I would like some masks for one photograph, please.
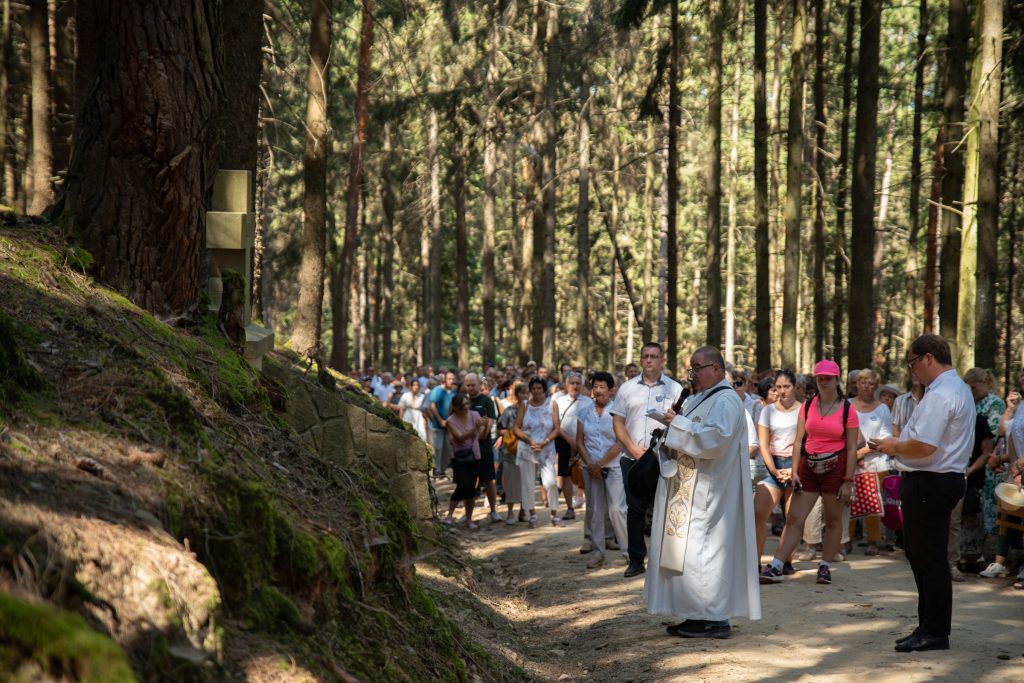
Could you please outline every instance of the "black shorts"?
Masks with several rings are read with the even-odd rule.
[[[573,446],[567,441],[560,436],[556,436],[554,443],[557,455],[557,475],[567,477],[571,475],[571,462],[573,454]]]
[[[478,462],[479,468],[478,475],[480,483],[496,480],[495,469],[495,463],[493,449],[485,445],[485,442],[481,441],[480,446],[481,458]]]

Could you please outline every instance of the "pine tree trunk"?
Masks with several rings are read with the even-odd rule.
[[[851,264],[849,298],[849,367],[854,368],[868,367],[872,361],[873,342],[871,332],[873,324],[872,305],[873,296],[872,277],[875,239],[874,206],[878,94],[879,88],[879,51],[881,12],[881,0],[862,0],[861,5],[857,100],[853,159],[854,167],[851,202],[852,225],[851,244]]]
[[[492,0],[488,42],[487,85],[487,108],[484,121],[484,131],[482,253],[481,263],[483,324],[482,335],[482,352],[484,365],[496,362],[495,333],[496,329],[495,312],[495,231],[497,152],[496,133],[497,121],[496,82],[498,77],[497,56],[499,36],[498,29],[501,2]],[[509,355],[510,350],[505,348],[505,356]]]
[[[452,193],[454,213],[456,246],[455,277],[457,287],[456,298],[456,318],[458,329],[458,346],[457,363],[460,368],[468,368],[470,363],[469,281],[468,260],[468,239],[466,221],[466,185],[465,160],[466,148],[457,105],[450,112],[450,123],[453,137],[452,172]]]
[[[793,17],[787,145],[787,184],[785,214],[785,264],[783,289],[782,354],[782,366],[790,368],[796,368],[797,316],[800,276],[800,229],[802,206],[802,178],[804,153],[803,130],[803,105],[805,30],[805,0],[793,0]]]
[[[200,252],[204,245],[206,194],[211,187],[216,163],[215,122],[221,89],[216,51],[218,4],[207,0],[199,4],[174,0],[157,5],[93,0],[79,0],[77,10],[79,62],[76,92],[82,93],[75,122],[75,144],[62,216],[69,232],[79,236],[93,256],[98,277],[150,311],[165,317],[181,315],[193,305],[198,295]],[[154,34],[145,28],[157,21],[169,29]],[[119,112],[116,120],[108,116],[111,111]]]
[[[843,325],[847,301],[844,284],[847,262],[846,218],[847,214],[847,182],[849,171],[849,135],[852,92],[854,42],[857,20],[856,3],[851,1],[847,6],[844,63],[842,81],[842,110],[840,128],[840,152],[838,162],[838,174],[836,190],[835,266],[835,289],[833,299],[833,326],[832,339],[834,350],[834,359],[842,366],[844,352]]]
[[[54,201],[53,181],[53,147],[51,113],[51,88],[47,0],[29,0],[29,15],[28,36],[30,51],[30,58],[32,110],[32,194],[28,207],[29,214],[42,214]]]
[[[441,225],[441,210],[439,132],[438,112],[432,104],[429,117],[428,152],[430,163],[430,216],[427,263],[427,294],[425,309],[428,342],[426,348],[427,362],[433,363],[442,356],[442,331],[441,308],[442,291],[441,282],[441,263],[443,252]]]
[[[935,333],[936,271],[938,262],[939,222],[939,209],[942,199],[942,188],[944,169],[944,145],[943,141],[945,124],[944,116],[939,117],[933,154],[932,175],[927,225],[926,258],[923,293],[924,301],[924,315],[922,333]]]
[[[584,367],[590,367],[590,289],[589,244],[590,240],[589,227],[590,208],[589,204],[590,164],[590,101],[589,82],[586,67],[581,65],[579,90],[580,106],[578,138],[578,198],[576,228],[577,290],[577,298],[575,315],[577,360]]]
[[[915,70],[914,111],[912,126],[912,145],[911,180],[909,206],[910,228],[908,243],[907,273],[908,291],[905,301],[903,318],[904,322],[902,336],[907,343],[917,335],[917,314],[920,284],[918,245],[921,225],[920,207],[922,139],[921,134],[923,106],[924,76],[925,72],[928,26],[928,13],[927,0],[919,0],[919,24],[917,44],[917,61]]]
[[[13,152],[8,143],[8,136],[11,129],[9,113],[9,70],[11,66],[11,0],[2,0],[2,25],[0,25],[0,185],[2,189],[0,196],[7,205],[13,207],[14,201],[13,191],[14,187],[13,177],[9,177],[8,169],[12,167],[9,160]]]
[[[1003,363],[1004,374],[1003,383],[1007,389],[1011,386],[1012,351],[1014,336],[1013,326],[1014,318],[1013,312],[1015,305],[1014,298],[1017,273],[1017,231],[1017,223],[1020,212],[1018,199],[1024,189],[1024,183],[1021,176],[1023,156],[1018,148],[1015,153],[1013,162],[1007,164],[1006,185],[1010,189],[1009,196],[1010,211],[1007,217],[1007,244],[1006,301],[1005,321],[1003,334],[1005,341]]]
[[[772,306],[772,347],[778,352],[781,348],[782,326],[783,275],[784,269],[783,257],[785,225],[783,219],[780,197],[781,179],[781,156],[783,132],[782,123],[782,101],[784,24],[786,0],[775,0],[773,9],[774,25],[772,90],[770,119],[771,123],[770,148],[770,248],[771,257],[769,265],[771,288],[770,299]],[[774,363],[780,362],[778,356],[773,359]]]
[[[544,140],[542,161],[544,230],[542,312],[543,337],[542,356],[548,364],[555,364],[556,303],[555,298],[555,259],[557,216],[557,134],[558,116],[556,112],[561,65],[559,39],[559,6],[552,3],[547,6],[548,13],[545,38],[546,64],[544,99],[545,103],[543,120]]]
[[[342,283],[341,293],[349,291],[352,278],[352,265],[355,254],[360,209],[362,173],[367,130],[371,51],[373,42],[373,13],[374,0],[362,0],[362,11],[356,85],[354,122],[349,162],[346,198],[346,211],[343,246],[340,259],[336,266],[336,275]],[[334,301],[332,309],[335,313],[333,321],[333,345],[331,365],[344,372],[348,370],[348,334],[349,322],[344,301]]]
[[[940,255],[939,334],[948,339],[956,339],[959,290],[959,270],[961,243],[961,217],[964,176],[963,147],[960,143],[964,135],[964,97],[966,89],[965,61],[968,48],[969,21],[966,0],[949,0],[947,26],[944,105],[945,130],[944,135],[944,170],[942,186],[941,247]]]
[[[734,79],[733,102],[731,116],[731,142],[729,168],[728,217],[728,228],[726,258],[726,289],[725,308],[726,312],[725,329],[725,356],[727,361],[735,363],[735,334],[736,254],[737,224],[737,189],[739,172],[738,163],[740,101],[742,97],[742,75],[743,65],[741,60],[737,60]],[[745,4],[739,4],[735,37],[737,44],[741,44],[743,34]]]
[[[768,132],[766,85],[767,0],[754,0],[755,19],[754,58],[754,174],[756,303],[755,316],[756,338],[756,369],[761,370],[772,368],[771,338],[770,251],[768,184]]]
[[[332,0],[313,0],[312,7],[309,65],[307,81],[306,139],[304,161],[304,185],[302,247],[302,263],[299,274],[299,298],[294,326],[289,344],[299,354],[320,355],[325,266],[326,232],[326,160],[329,143],[329,123],[326,109],[329,87],[328,63],[330,48]],[[335,368],[345,365],[334,362]]]
[[[536,193],[538,181],[534,178],[537,174],[537,165],[533,159],[527,157],[522,159],[522,187],[520,219],[520,232],[522,239],[521,277],[516,280],[520,283],[519,314],[519,365],[525,365],[529,359],[535,358],[536,349],[533,344],[536,306],[534,284],[539,274],[534,259],[534,239],[533,232],[535,228],[534,207],[537,203]]]
[[[813,237],[814,241],[813,314],[814,319],[813,328],[813,354],[815,359],[825,358],[825,340],[827,324],[827,316],[825,298],[825,216],[826,196],[825,187],[826,179],[825,152],[827,121],[825,106],[825,28],[826,24],[825,9],[825,0],[815,0],[815,71],[813,85],[815,144],[813,154],[815,170],[814,195]]]
[[[655,214],[656,208],[655,193],[656,173],[655,168],[657,137],[656,126],[653,121],[648,121],[646,148],[649,152],[646,159],[644,179],[644,245],[642,315],[641,324],[643,343],[654,338],[652,303],[657,302],[657,293],[653,288],[654,260],[655,256],[654,247],[656,239],[655,227]]]
[[[721,154],[722,128],[722,64],[723,22],[722,0],[709,0],[709,25],[708,94],[708,125],[706,158],[707,224],[707,258],[706,262],[707,288],[706,343],[717,348],[722,344],[721,211],[721,177],[722,173]]]
[[[896,115],[894,107],[886,118],[889,122],[886,140],[886,151],[879,195],[879,205],[875,225],[875,242],[872,263],[872,310],[874,311],[871,337],[875,345],[874,352],[875,358],[874,365],[880,367],[887,345],[887,340],[878,334],[882,320],[891,316],[891,301],[887,300],[885,305],[886,313],[882,311],[882,280],[885,261],[886,239],[893,170],[893,157],[896,129],[895,123]]]
[[[678,257],[677,234],[677,212],[679,200],[679,179],[678,132],[681,116],[679,101],[679,55],[680,51],[679,10],[679,0],[672,0],[670,30],[671,49],[669,71],[669,109],[666,211],[667,289],[667,355],[666,366],[674,371],[681,367],[678,362]]]
[[[1003,19],[1003,0],[981,0],[977,3],[975,20],[977,47],[972,71],[971,102],[968,118],[968,140],[963,203],[964,207],[961,255],[959,274],[960,280],[957,338],[957,365],[962,373],[973,366],[994,368],[996,356],[995,276],[996,266],[996,233],[998,224],[999,110],[1001,95],[1001,74]]]
[[[388,121],[384,126],[384,135],[381,179],[382,239],[381,333],[381,366],[387,368],[396,368],[405,359],[395,358],[393,349],[394,323],[394,273],[395,237],[402,232],[396,225],[396,180],[394,176],[396,159],[392,139],[392,124]]]

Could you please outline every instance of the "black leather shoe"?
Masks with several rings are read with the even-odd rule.
[[[667,626],[666,630],[669,635],[675,636],[679,636],[678,629],[689,626],[694,626],[699,623],[701,624],[706,623],[704,620],[684,620],[678,624]]]
[[[902,652],[921,651],[934,650],[949,650],[949,641],[948,637],[942,637],[932,636],[922,633],[918,634],[907,640],[895,646],[895,652]]]
[[[915,628],[910,634],[902,637],[896,640],[895,643],[897,645],[904,643],[917,636],[921,633],[919,628]]]
[[[624,578],[629,578],[645,573],[645,568],[642,562],[630,562],[626,569],[624,573]]]
[[[699,620],[695,621],[685,621],[673,627],[669,627],[669,633],[674,636],[689,638],[707,638],[726,639],[732,637],[731,629],[728,620],[720,621],[710,621]]]

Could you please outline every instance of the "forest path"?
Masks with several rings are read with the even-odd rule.
[[[472,582],[478,601],[462,626],[492,644],[540,681],[855,681],[943,681],[1024,680],[1024,591],[1013,591],[1010,580],[988,580],[973,576],[954,586],[954,620],[950,651],[898,654],[893,651],[893,640],[909,632],[916,622],[916,595],[912,575],[901,550],[869,558],[857,547],[851,560],[834,565],[832,586],[815,584],[816,563],[797,563],[798,573],[780,585],[761,587],[763,620],[734,619],[731,640],[685,639],[667,636],[665,626],[673,621],[644,612],[643,577],[623,579],[625,561],[611,551],[604,567],[590,571],[585,566],[591,556],[578,553],[583,531],[582,514],[560,528],[551,528],[547,512],[539,512],[540,526],[491,524],[478,506],[479,531],[453,528],[458,543],[482,570]],[[442,485],[437,494],[445,502],[451,487]],[[770,536],[766,550],[771,553],[777,540]]]

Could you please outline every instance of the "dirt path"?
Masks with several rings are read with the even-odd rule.
[[[916,595],[910,571],[901,551],[868,558],[855,549],[852,560],[834,565],[832,586],[815,584],[816,563],[797,563],[798,573],[781,585],[761,587],[763,620],[733,619],[734,636],[728,640],[688,640],[666,636],[664,627],[672,621],[645,613],[642,596],[643,578],[623,579],[624,561],[611,551],[605,567],[587,571],[588,556],[579,554],[583,526],[581,517],[561,527],[491,524],[479,512],[480,531],[451,530],[476,570],[472,585],[475,604],[464,602],[465,627],[523,669],[528,676],[543,681],[854,681],[860,679],[901,681],[1024,681],[1024,591],[1013,591],[1010,580],[987,580],[975,577],[954,586],[954,615],[951,651],[896,654],[892,642],[916,624]],[[427,567],[424,577],[440,586],[446,579]],[[446,502],[449,488],[441,486],[438,498]],[[769,537],[767,552],[771,552],[777,539]],[[548,524],[548,513],[540,513],[541,524]],[[449,579],[447,591],[456,590]]]

